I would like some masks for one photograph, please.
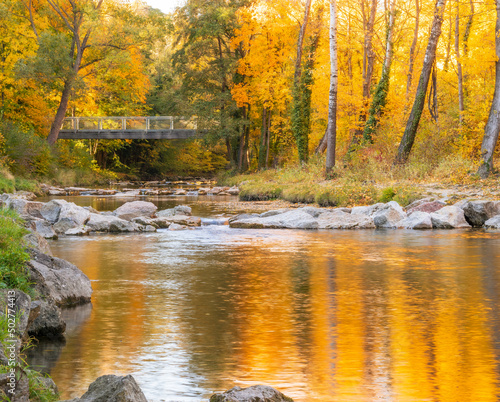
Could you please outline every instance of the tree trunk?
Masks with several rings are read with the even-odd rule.
[[[461,128],[463,124],[464,112],[464,102],[463,83],[462,66],[460,52],[460,19],[459,4],[458,0],[456,0],[456,9],[455,32],[455,50],[457,61],[458,90],[459,112],[459,125]]]
[[[330,64],[331,68],[330,75],[329,106],[327,144],[326,167],[326,178],[330,176],[332,170],[335,165],[336,153],[336,130],[337,100],[338,78],[337,42],[337,15],[336,0],[330,0]]]
[[[446,0],[437,0],[430,36],[418,85],[416,94],[412,109],[407,123],[405,131],[398,149],[398,153],[393,164],[402,164],[406,163],[413,145],[420,120],[425,103],[425,98],[432,69],[435,60],[437,44],[441,33],[441,29],[443,20],[443,16]]]
[[[368,118],[365,125],[363,133],[363,141],[366,143],[373,143],[373,136],[386,103],[389,88],[390,78],[390,72],[393,56],[393,35],[395,20],[395,5],[397,0],[393,0],[390,5],[389,18],[386,35],[386,49],[381,78],[375,91],[371,107],[370,108]]]
[[[373,49],[373,40],[375,20],[377,8],[378,0],[371,0],[371,5],[369,18],[366,22],[366,14],[364,4],[362,1],[363,26],[365,34],[364,42],[363,65],[363,102],[362,109],[359,116],[359,124],[364,126],[366,119],[366,110],[370,97],[370,91],[374,67],[375,53]],[[360,127],[354,131],[349,149],[349,153],[353,152],[359,144],[363,134],[363,129]]]
[[[297,53],[295,67],[294,80],[296,84],[300,80],[301,70],[302,56],[303,44],[308,21],[309,14],[312,0],[306,0],[305,11],[304,16],[304,20],[300,28],[298,41],[297,46]]]
[[[327,125],[327,127],[324,134],[320,140],[316,148],[315,149],[314,153],[317,155],[323,154],[327,148],[327,137],[329,128]]]
[[[406,93],[406,97],[407,101],[411,87],[413,75],[413,71],[415,58],[416,47],[418,42],[418,33],[419,29],[420,11],[419,0],[415,0],[416,10],[416,17],[414,33],[412,44],[410,49],[409,66],[407,82]]]
[[[269,163],[270,143],[270,134],[271,122],[272,112],[271,109],[268,113],[268,117],[266,131],[267,131],[266,142],[266,151],[265,168],[268,169],[269,167]]]
[[[52,122],[49,135],[47,139],[50,146],[54,145],[58,138],[59,133],[61,129],[66,113],[74,81],[74,77],[70,76],[65,82],[63,90],[57,111],[53,122]]]
[[[500,0],[496,0],[496,12],[497,14],[495,30],[495,46],[497,59],[495,63],[496,70],[495,79],[495,89],[492,104],[487,123],[485,127],[481,150],[482,163],[478,171],[479,176],[486,179],[493,170],[493,155],[498,140],[500,129],[500,34]]]

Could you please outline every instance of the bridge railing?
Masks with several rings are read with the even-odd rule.
[[[82,131],[95,131],[99,132],[104,131],[159,131],[184,129],[187,130],[197,130],[197,124],[196,118],[190,117],[168,116],[134,117],[125,117],[116,116],[112,117],[68,117],[64,119],[62,126],[62,130],[75,132]]]

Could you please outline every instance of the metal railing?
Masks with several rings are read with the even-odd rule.
[[[99,132],[106,131],[149,131],[180,130],[197,130],[197,119],[193,117],[161,116],[141,117],[124,117],[114,116],[112,117],[68,117],[64,119],[61,130],[77,132],[80,131],[95,131]]]

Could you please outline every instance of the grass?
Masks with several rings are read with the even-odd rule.
[[[449,186],[466,183],[477,183],[478,179],[475,173],[477,167],[470,161],[454,155],[432,164],[415,158],[403,167],[392,167],[392,161],[373,154],[365,155],[361,153],[347,164],[340,161],[334,171],[332,180],[325,180],[324,158],[315,158],[308,164],[268,170],[245,174],[223,174],[218,179],[219,184],[231,186],[238,185],[241,189],[240,200],[247,201],[280,199],[296,203],[315,203],[321,206],[342,206],[367,205],[379,202],[397,201],[400,205],[405,206],[426,194],[423,184],[438,183]]]
[[[0,211],[0,288],[17,288],[33,297],[33,290],[30,283],[28,270],[26,267],[26,263],[30,258],[25,249],[23,238],[28,232],[23,226],[19,217],[15,211],[2,208]]]

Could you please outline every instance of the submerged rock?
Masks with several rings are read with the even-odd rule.
[[[89,387],[87,392],[80,398],[75,398],[64,402],[147,402],[147,400],[139,386],[133,377],[129,375],[123,377],[112,375],[105,375],[96,379]]]
[[[243,389],[237,386],[226,392],[212,395],[209,402],[293,402],[293,400],[272,387],[263,385],[256,385]]]

